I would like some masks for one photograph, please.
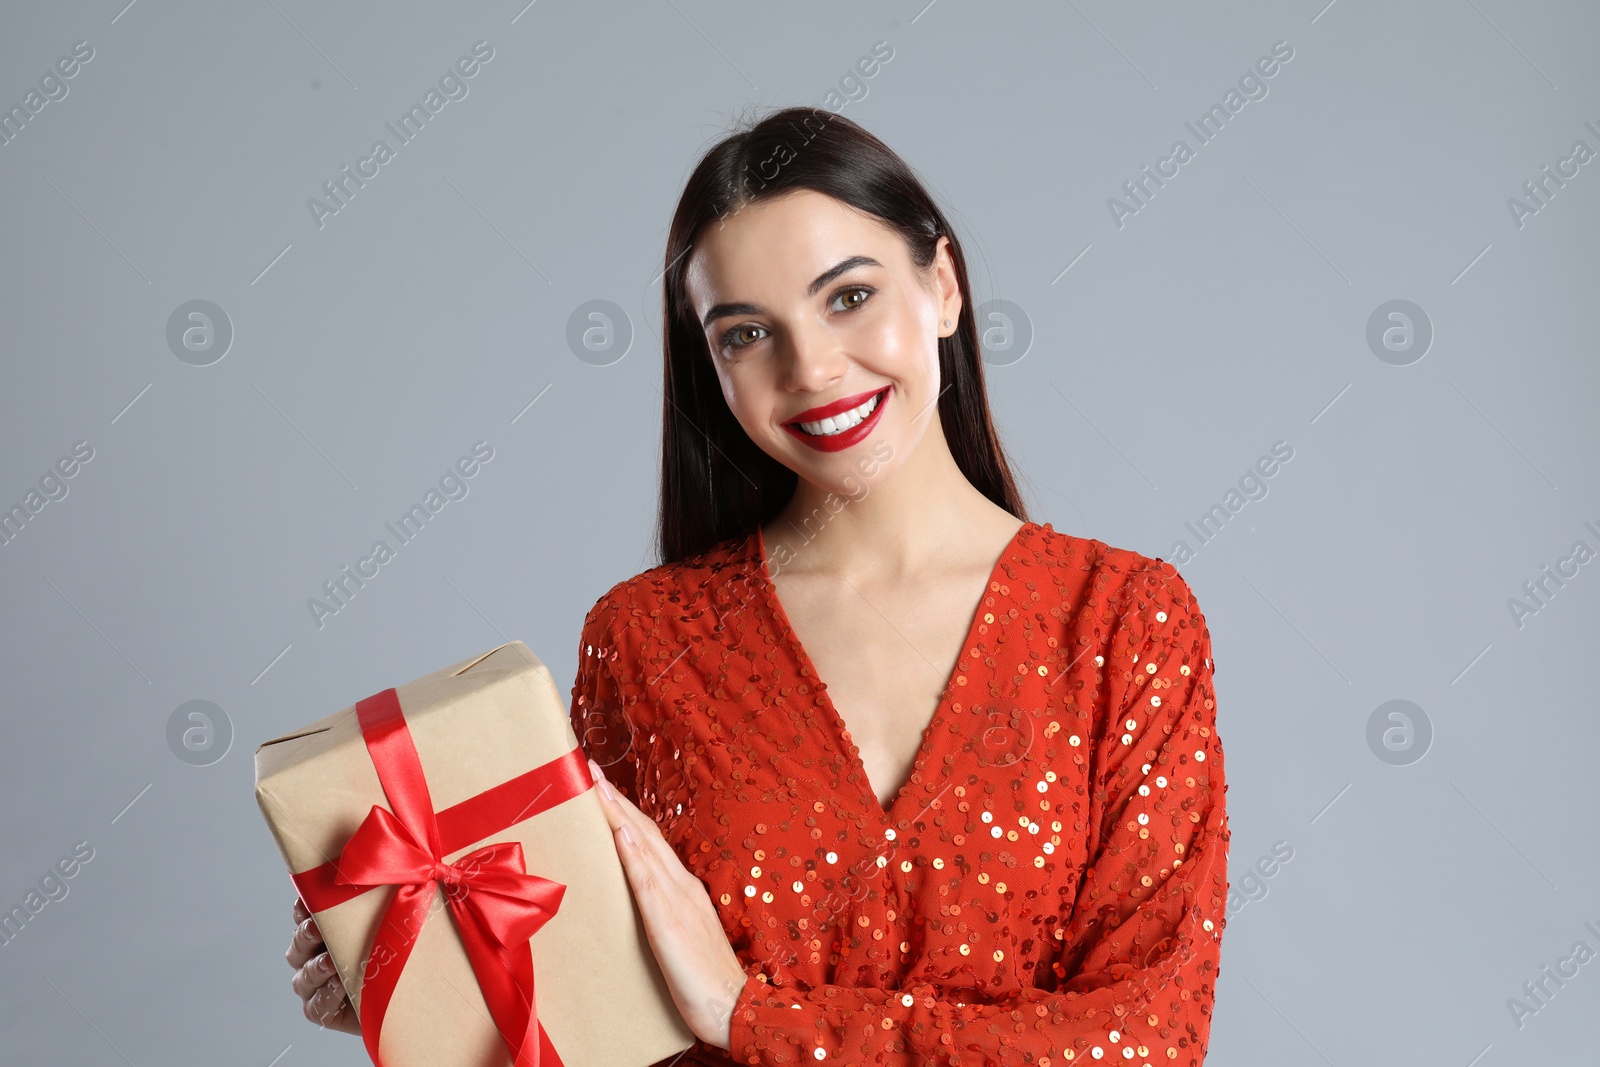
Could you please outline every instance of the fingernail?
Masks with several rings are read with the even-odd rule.
[[[629,827],[625,822],[620,828],[620,832],[623,839],[629,844],[633,844],[633,838]]]
[[[591,757],[588,761],[591,771],[592,776],[604,794],[608,799],[615,799],[615,794],[598,765]]]

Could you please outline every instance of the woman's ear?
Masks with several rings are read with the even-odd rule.
[[[950,241],[948,235],[940,235],[936,245],[933,266],[935,295],[938,302],[936,309],[939,335],[944,337],[953,332],[963,306],[963,301],[950,247]],[[943,324],[948,319],[952,325],[947,329]]]

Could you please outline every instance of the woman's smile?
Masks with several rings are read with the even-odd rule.
[[[852,446],[866,439],[878,422],[892,387],[887,386],[879,389],[846,397],[822,406],[809,409],[782,424],[791,435],[813,449],[828,452],[838,451]]]

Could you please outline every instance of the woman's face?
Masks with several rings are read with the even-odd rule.
[[[686,279],[691,310],[700,323],[729,408],[746,433],[762,450],[817,487],[850,496],[870,467],[878,481],[906,461],[937,414],[939,383],[938,338],[952,332],[962,304],[946,238],[940,237],[933,269],[926,276],[916,270],[902,237],[880,221],[822,193],[800,189],[746,208],[706,229],[688,264]]]

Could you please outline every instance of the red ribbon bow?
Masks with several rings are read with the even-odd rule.
[[[365,741],[392,811],[375,804],[335,861],[292,876],[308,908],[316,913],[382,885],[398,887],[383,915],[362,978],[360,1011],[364,1043],[374,1064],[383,1067],[378,1051],[380,1032],[394,989],[434,900],[434,883],[443,883],[445,898],[491,1015],[517,1067],[561,1067],[561,1061],[537,1017],[530,937],[557,912],[566,886],[526,872],[521,842],[487,844],[449,864],[444,856],[588,790],[594,784],[580,747],[440,813],[434,811],[421,765],[394,688],[357,703],[357,714]]]

